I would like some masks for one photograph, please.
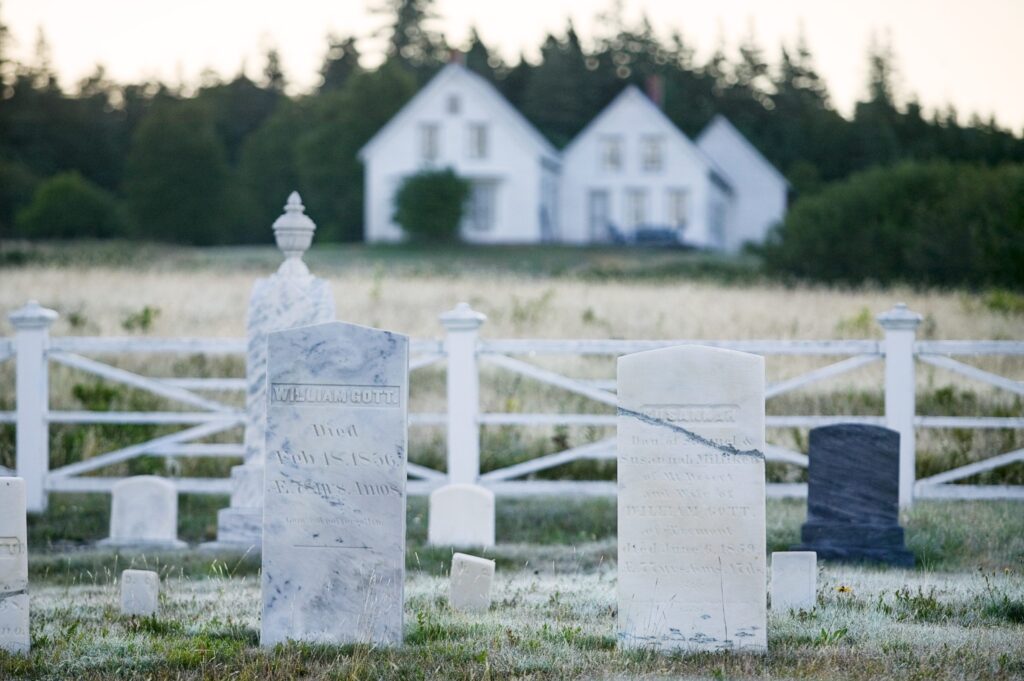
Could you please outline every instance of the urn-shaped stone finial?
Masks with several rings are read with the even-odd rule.
[[[279,273],[292,276],[309,274],[308,268],[302,261],[302,257],[306,250],[310,247],[316,227],[314,222],[305,214],[305,208],[298,192],[293,191],[290,195],[284,208],[284,212],[273,224],[276,244],[285,256],[285,261],[278,270]]]

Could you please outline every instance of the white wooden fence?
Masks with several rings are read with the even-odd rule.
[[[885,413],[874,416],[832,415],[775,415],[766,417],[767,427],[813,427],[834,423],[882,424],[901,433],[900,500],[905,507],[916,498],[1024,498],[1024,486],[963,485],[956,481],[1024,459],[1024,448],[1001,454],[915,481],[915,433],[918,428],[1024,429],[1024,414],[1011,417],[917,416],[915,408],[915,366],[918,361],[1024,396],[1024,382],[991,373],[954,358],[990,355],[1024,355],[1024,341],[916,341],[915,334],[921,318],[900,304],[877,318],[884,331],[884,340],[763,341],[615,340],[481,340],[478,336],[486,317],[461,304],[439,318],[446,334],[442,340],[417,340],[412,343],[411,371],[447,360],[447,408],[445,413],[411,413],[409,424],[447,427],[447,473],[411,463],[409,492],[422,495],[447,481],[482,484],[501,494],[614,495],[615,483],[606,481],[530,480],[531,475],[573,461],[615,458],[613,437],[480,474],[480,428],[495,425],[539,426],[563,425],[615,426],[615,379],[586,380],[564,375],[528,360],[546,356],[614,356],[685,343],[696,343],[772,356],[822,356],[837,361],[768,386],[767,399],[883,361]],[[108,491],[118,478],[89,475],[109,465],[144,455],[184,457],[241,457],[242,445],[196,442],[244,423],[244,412],[203,394],[212,391],[245,391],[244,378],[151,378],[90,358],[137,353],[245,355],[245,339],[202,339],[50,337],[48,329],[58,315],[32,302],[8,315],[16,332],[14,338],[0,338],[0,364],[15,357],[16,411],[0,413],[0,422],[16,423],[16,474],[26,479],[30,511],[44,510],[48,491]],[[189,411],[132,412],[50,410],[48,370],[51,361],[178,402]],[[610,408],[606,413],[533,413],[480,411],[480,365],[486,365],[581,396]],[[49,470],[49,424],[170,424],[188,426],[176,432],[54,469]],[[180,492],[225,494],[231,491],[227,478],[174,478]],[[807,467],[805,454],[768,444],[766,459]],[[771,496],[806,496],[806,484],[771,483],[767,487]]]

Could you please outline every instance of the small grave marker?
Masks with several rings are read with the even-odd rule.
[[[122,614],[136,616],[151,616],[156,614],[158,608],[159,588],[160,581],[157,573],[153,571],[128,569],[123,571],[121,577],[120,600]]]
[[[793,552],[773,552],[771,563],[771,603],[773,611],[809,610],[816,606],[816,582],[817,574],[816,553],[812,551],[797,551]]]
[[[453,610],[473,612],[483,612],[489,609],[491,601],[490,594],[495,571],[495,561],[461,553],[455,553],[453,556],[450,579],[450,604]]]
[[[167,479],[156,476],[135,476],[117,482],[113,485],[110,527],[110,537],[99,543],[106,546],[160,549],[177,549],[187,547],[186,543],[177,539],[177,518],[178,502],[176,486]]]

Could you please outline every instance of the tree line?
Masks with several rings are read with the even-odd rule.
[[[68,92],[59,86],[45,39],[40,34],[33,59],[24,64],[7,58],[8,32],[0,27],[0,235],[47,238],[124,236],[149,240],[203,244],[269,241],[271,224],[289,191],[298,188],[320,229],[319,241],[352,241],[362,236],[363,172],[355,152],[450,59],[452,45],[432,28],[433,0],[386,0],[380,9],[387,56],[377,68],[364,68],[355,36],[328,36],[318,87],[309,93],[289,97],[278,51],[266,50],[258,79],[241,74],[226,80],[207,72],[191,90],[156,82],[123,84],[112,81],[101,66]],[[706,60],[698,63],[692,46],[677,32],[664,39],[645,20],[633,26],[613,12],[601,17],[599,36],[585,45],[571,24],[542,41],[539,59],[504,61],[474,33],[461,49],[465,65],[490,81],[557,146],[564,146],[629,82],[644,87],[654,75],[662,82],[664,112],[687,134],[694,137],[717,112],[725,115],[789,178],[798,204],[858,171],[910,162],[938,161],[986,166],[1024,162],[1024,139],[990,118],[962,118],[952,107],[926,114],[920,103],[895,91],[895,57],[886,42],[875,42],[867,53],[870,75],[864,96],[848,118],[836,110],[806,42],[800,37],[769,55],[752,35],[743,40],[736,58],[720,47]]]

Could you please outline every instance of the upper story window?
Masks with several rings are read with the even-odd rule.
[[[616,172],[622,170],[623,160],[623,145],[621,137],[615,136],[608,136],[600,139],[600,158],[601,168],[606,171]]]
[[[439,156],[439,126],[434,123],[425,123],[420,125],[419,129],[420,137],[420,151],[421,161],[429,163],[437,160]]]
[[[453,115],[458,115],[461,111],[461,101],[458,95],[453,94],[448,96],[446,105],[447,113]]]
[[[641,166],[644,171],[653,172],[658,172],[662,170],[663,166],[663,139],[659,136],[644,136],[641,141]]]
[[[482,123],[471,123],[468,127],[468,157],[474,159],[485,159],[488,155],[488,128],[486,124]]]

